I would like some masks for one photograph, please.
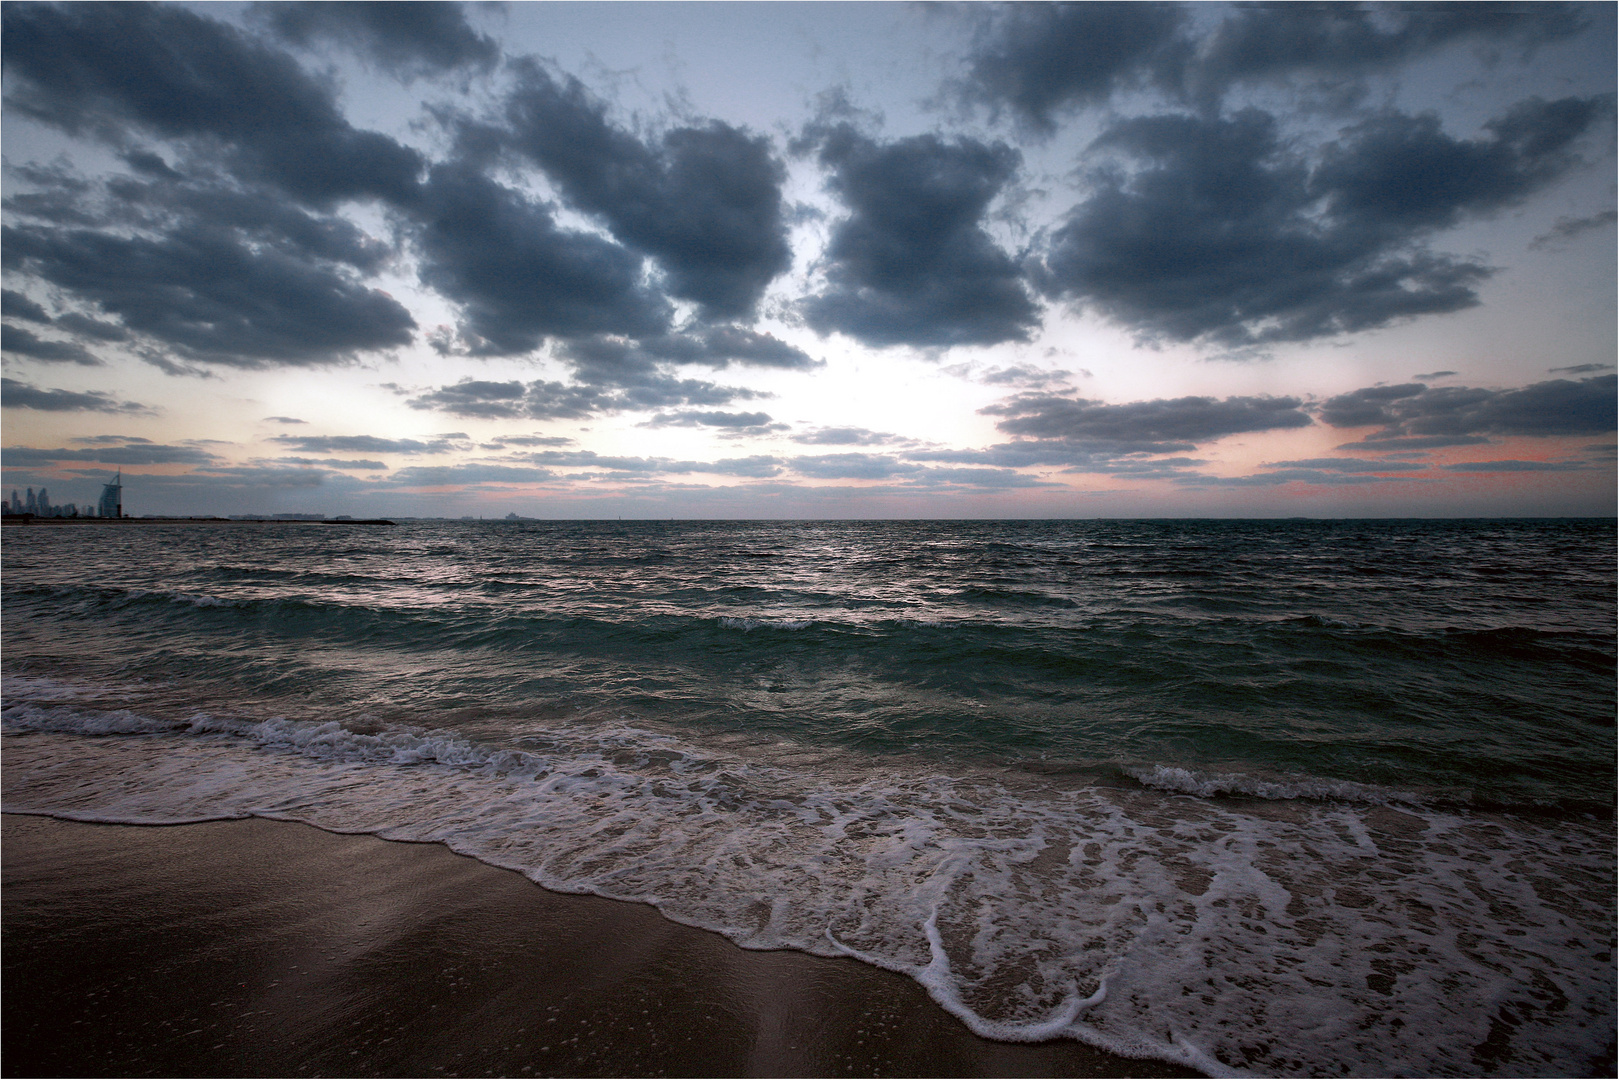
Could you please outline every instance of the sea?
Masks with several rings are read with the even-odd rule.
[[[2,545],[4,810],[84,821],[165,824],[258,816],[405,841],[433,841],[556,890],[651,903],[672,920],[722,933],[742,947],[847,956],[909,976],[978,1034],[1008,1041],[1071,1040],[1224,1075],[1611,1076],[1615,1030],[1616,522],[1584,520],[702,521],[123,524],[6,528]]]

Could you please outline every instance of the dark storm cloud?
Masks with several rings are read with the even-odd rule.
[[[131,401],[120,402],[105,393],[95,391],[81,392],[43,388],[9,378],[2,378],[0,382],[0,404],[7,408],[20,408],[57,412],[80,411],[150,415],[155,413],[150,407]]]
[[[1086,399],[1026,393],[980,410],[983,414],[1001,417],[996,428],[1011,435],[1130,450],[1169,452],[1192,449],[1196,443],[1215,440],[1234,434],[1304,427],[1313,423],[1299,399],[1288,397],[1232,397],[1221,400],[1209,397],[1147,400],[1116,405]]]
[[[30,330],[7,323],[0,326],[0,346],[7,352],[39,361],[50,363],[73,363],[85,366],[102,366],[103,362],[81,346],[73,343],[40,338]]]
[[[48,324],[53,321],[50,315],[37,303],[26,296],[13,290],[0,290],[0,314],[6,316],[34,322]]]
[[[159,137],[218,145],[236,176],[244,181],[270,183],[310,205],[327,205],[343,199],[380,198],[399,203],[410,199],[423,163],[418,153],[385,136],[353,128],[338,110],[331,88],[309,77],[287,54],[268,47],[226,25],[183,8],[163,5],[78,3],[61,7],[25,3],[6,7],[0,49],[11,90],[5,101],[10,109],[73,134],[89,134],[121,145],[132,127]]]
[[[791,258],[781,197],[784,170],[765,139],[718,121],[673,129],[650,145],[609,122],[605,108],[573,77],[555,78],[530,60],[519,64],[521,80],[505,106],[511,146],[546,171],[571,205],[602,218],[620,241],[655,258],[666,274],[669,294],[698,303],[707,319],[750,315],[768,282],[787,268]]]
[[[56,321],[56,325],[78,334],[106,342],[119,342],[129,340],[130,334],[123,327],[76,313],[68,313],[60,316]]]
[[[1588,98],[1565,98],[1550,102],[1535,98],[1518,103],[1503,116],[1484,124],[1491,137],[1480,139],[1454,139],[1442,133],[1438,117],[1432,114],[1412,116],[1389,110],[1346,129],[1342,141],[1328,145],[1310,180],[1310,190],[1325,199],[1326,212],[1351,229],[1409,232],[1454,226],[1464,215],[1493,211],[1515,203],[1564,172],[1576,160],[1568,154],[1570,144],[1613,108],[1612,94]]]
[[[1192,98],[1214,101],[1234,83],[1294,79],[1329,86],[1389,68],[1454,42],[1469,41],[1528,49],[1575,34],[1587,21],[1581,4],[1460,3],[1436,5],[1396,4],[1359,5],[1329,4],[1239,7],[1230,14],[1180,72],[1180,88]]]
[[[255,4],[252,13],[287,41],[304,47],[319,39],[333,40],[368,58],[387,71],[404,78],[467,67],[488,70],[498,59],[500,50],[493,40],[474,31],[467,23],[461,4],[432,2],[373,2],[304,2]]]
[[[572,360],[582,369],[608,375],[619,372],[649,372],[661,365],[694,364],[723,369],[733,363],[749,366],[803,370],[823,366],[822,362],[770,334],[752,331],[733,326],[714,326],[632,340],[624,337],[602,336],[571,341],[560,350],[560,354]]]
[[[1382,430],[1361,441],[1360,446],[1419,447],[1411,440],[1426,437],[1481,440],[1486,436],[1558,437],[1603,434],[1615,430],[1619,377],[1608,375],[1574,381],[1557,379],[1506,391],[1460,387],[1430,388],[1417,383],[1365,388],[1328,399],[1320,408],[1320,420],[1335,427],[1381,426]],[[1426,445],[1458,445],[1455,441]]]
[[[511,355],[532,352],[548,337],[566,338],[594,334],[658,335],[666,329],[670,313],[667,302],[641,284],[641,257],[593,234],[558,229],[548,208],[460,163],[434,166],[418,210],[422,223],[418,236],[423,281],[463,307],[464,331],[474,355]]]
[[[1021,155],[1004,144],[923,135],[880,144],[844,123],[809,132],[821,163],[829,172],[828,185],[849,210],[849,216],[834,227],[826,254],[827,290],[800,302],[807,323],[820,333],[842,332],[869,345],[953,346],[1027,340],[1038,321],[1038,311],[1025,290],[1020,269],[981,226],[988,207],[1016,172]]]
[[[172,357],[238,367],[307,366],[346,361],[358,352],[410,344],[414,322],[401,304],[359,282],[356,274],[377,270],[393,250],[340,217],[312,214],[264,191],[231,187],[220,181],[146,181],[118,175],[96,185],[53,171],[35,171],[29,179],[54,197],[29,202],[21,195],[5,201],[17,224],[5,227],[3,258],[7,271],[34,276],[121,318],[121,325],[77,313],[61,315],[54,325],[100,342],[134,340],[141,353],[168,371],[189,371]]]
[[[142,441],[129,445],[83,449],[45,449],[26,447],[8,447],[2,452],[6,466],[37,466],[63,462],[91,462],[109,465],[165,465],[170,464],[211,465],[224,460],[197,447],[156,444]]]
[[[601,412],[615,411],[617,401],[613,396],[594,387],[539,380],[526,384],[517,381],[505,382],[467,379],[409,399],[407,403],[413,409],[443,411],[452,415],[471,418],[538,419],[579,419]]]
[[[331,266],[315,263],[199,221],[189,221],[156,238],[81,229],[59,229],[25,224],[3,228],[0,256],[6,269],[49,281],[119,317],[124,325],[191,359],[244,369],[282,364],[309,366],[345,360],[356,352],[410,344],[415,323],[404,307],[382,292],[368,288]]]
[[[1515,204],[1572,167],[1571,142],[1611,108],[1611,95],[1523,102],[1488,125],[1484,139],[1454,139],[1440,131],[1437,118],[1384,112],[1345,129],[1312,166],[1279,138],[1275,117],[1251,108],[1224,119],[1165,114],[1118,121],[1091,145],[1138,163],[1134,173],[1111,168],[1092,169],[1092,192],[1055,232],[1037,276],[1047,295],[1086,304],[1150,337],[1205,341],[1228,346],[1303,340],[1378,327],[1404,318],[1459,310],[1479,303],[1474,287],[1494,270],[1478,261],[1429,252],[1419,245],[1433,231]]]
[[[396,253],[391,246],[375,239],[344,218],[307,212],[263,189],[243,190],[216,184],[161,181],[146,182],[120,177],[108,181],[109,207],[106,224],[165,230],[202,227],[228,229],[258,245],[271,245],[288,254],[318,262],[340,263],[362,272],[374,272]]]
[[[1180,63],[1187,48],[1178,34],[1186,17],[1177,5],[1156,3],[1108,4],[1011,4],[999,7],[980,20],[969,60],[969,79],[959,88],[968,99],[1011,110],[1022,121],[1047,134],[1054,130],[1053,112],[1067,107],[1103,103],[1117,90],[1137,87],[1158,67]]]
[[[314,453],[393,453],[409,455],[440,453],[461,448],[456,440],[440,438],[429,442],[410,439],[387,439],[371,436],[305,436],[280,435],[271,437],[270,441],[283,444],[297,450]]]
[[[1152,86],[1171,98],[1212,109],[1235,83],[1292,82],[1312,100],[1343,105],[1357,101],[1363,92],[1358,80],[1459,41],[1526,50],[1576,33],[1585,25],[1587,12],[1580,4],[1485,4],[1403,5],[1298,4],[1237,6],[1211,27],[1190,17],[1197,9],[1179,4],[1004,4],[979,15],[966,78],[956,88],[966,100],[1009,111],[1036,132],[1051,133],[1057,114],[1078,107],[1104,105],[1116,93]]]

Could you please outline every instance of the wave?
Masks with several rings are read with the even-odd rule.
[[[1604,953],[1612,925],[1613,850],[1606,826],[1476,814],[1284,786],[1263,790],[1226,776],[1152,767],[1136,789],[1098,787],[1077,777],[941,770],[913,759],[874,760],[818,750],[811,768],[798,748],[701,742],[621,718],[527,723],[514,743],[487,742],[428,726],[389,725],[359,711],[342,723],[246,715],[215,707],[167,716],[90,704],[94,693],[7,680],[4,810],[140,824],[261,815],[394,839],[437,842],[555,889],[651,903],[675,920],[721,932],[742,945],[850,956],[910,975],[979,1034],[1002,1039],[1076,1038],[1118,1053],[1180,1062],[1213,1074],[1357,1074],[1399,1066],[1414,1072],[1468,1072],[1476,1047],[1506,1038],[1506,1070],[1577,1073],[1612,1022],[1613,966]],[[1503,1037],[1490,1029],[1498,1009],[1516,1018]],[[1234,790],[1258,801],[1213,798]]]
[[[1336,800],[1357,803],[1421,806],[1432,801],[1431,797],[1413,792],[1341,780],[1315,777],[1269,778],[1240,773],[1218,773],[1161,764],[1148,766],[1126,766],[1121,771],[1146,787],[1207,798],[1237,796],[1270,800]]]

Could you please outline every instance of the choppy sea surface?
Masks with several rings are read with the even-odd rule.
[[[1182,1062],[1218,1075],[1601,1075],[1612,1060],[1615,1023],[1615,525],[1614,521],[755,522],[418,522],[389,527],[295,524],[6,528],[3,542],[4,810],[145,824],[260,815],[397,839],[436,841],[554,889],[650,902],[672,919],[722,932],[743,946],[848,955],[910,975],[980,1034],[1006,1039],[1076,1038],[1119,1053]]]

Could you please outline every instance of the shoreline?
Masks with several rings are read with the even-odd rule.
[[[848,959],[744,950],[717,934],[671,922],[648,905],[550,892],[520,876],[430,844],[404,843],[260,818],[171,826],[89,824],[8,812],[0,818],[5,849],[3,1066],[13,1075],[815,1075],[1171,1077],[1201,1075],[1167,1063],[1122,1058],[1067,1039],[1037,1044],[998,1043],[974,1035],[908,978]]]

